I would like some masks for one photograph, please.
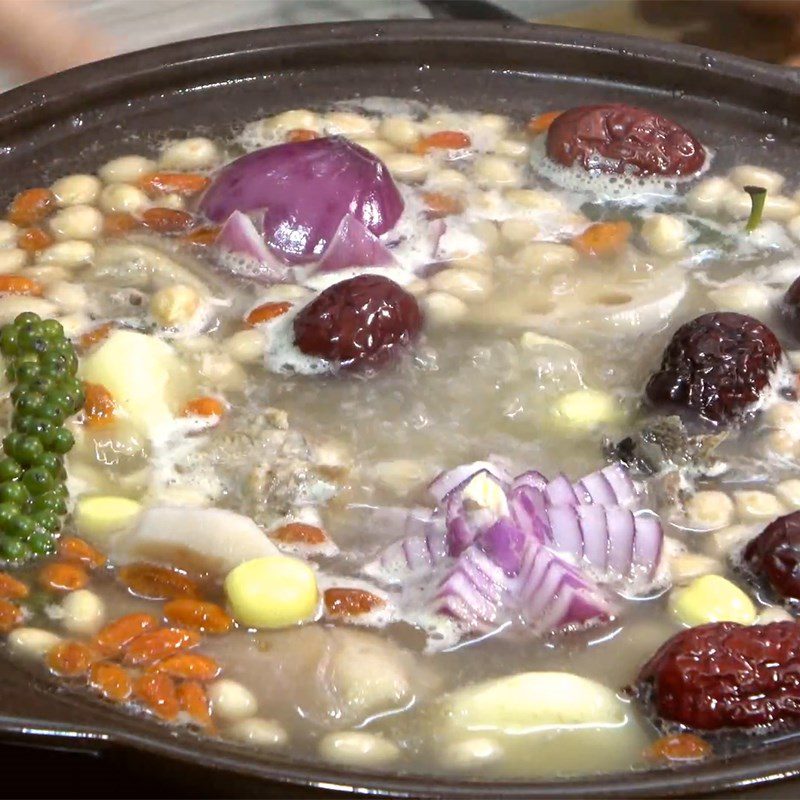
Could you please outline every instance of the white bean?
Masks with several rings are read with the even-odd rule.
[[[528,146],[526,142],[516,139],[502,139],[496,146],[495,151],[497,155],[504,156],[516,160],[522,160],[526,158],[528,154]]]
[[[200,306],[201,299],[198,293],[194,288],[181,284],[176,284],[164,288],[156,292],[152,297],[150,303],[151,314],[158,324],[164,327],[175,327],[189,322],[197,312]]]
[[[670,576],[674,584],[683,584],[703,575],[719,573],[724,569],[718,559],[703,554],[691,552],[679,552],[669,560],[669,566]]]
[[[761,611],[756,620],[756,624],[763,625],[769,624],[775,622],[789,622],[794,620],[794,618],[786,609],[776,606],[771,606]]]
[[[558,213],[564,211],[564,204],[561,199],[546,191],[539,189],[512,189],[505,192],[505,198],[510,202],[514,204],[544,212]]]
[[[493,114],[483,114],[478,121],[479,126],[501,136],[507,132],[510,122],[509,118],[498,114]]]
[[[794,199],[781,195],[767,194],[763,211],[763,219],[769,220],[788,221],[800,212],[800,204]],[[735,190],[724,198],[723,204],[727,213],[735,219],[745,219],[749,216],[752,205],[750,196],[745,192]]]
[[[477,252],[464,255],[453,255],[448,263],[453,267],[457,267],[462,269],[475,270],[483,272],[489,272],[493,271],[495,264],[494,260],[487,252]]]
[[[788,508],[795,509],[800,509],[800,480],[796,479],[789,479],[779,483],[776,487],[776,493],[779,498]]]
[[[8,634],[6,641],[11,653],[17,656],[32,658],[42,658],[54,647],[62,641],[61,637],[47,630],[33,627],[20,627]]]
[[[57,318],[63,329],[67,338],[75,338],[88,330],[92,326],[92,322],[86,314],[77,312],[61,316]]]
[[[396,760],[399,756],[399,749],[393,743],[381,736],[362,731],[350,731],[329,734],[322,738],[319,745],[319,752],[322,758],[330,762],[346,766],[359,767],[378,767],[386,765]]]
[[[61,280],[54,282],[48,286],[44,295],[50,300],[58,304],[63,311],[70,312],[84,311],[89,306],[89,299],[86,289],[84,285]]]
[[[438,191],[451,192],[462,192],[469,188],[470,182],[466,175],[455,169],[446,167],[433,170],[429,175],[426,184],[427,187]]]
[[[295,109],[287,111],[266,119],[261,122],[261,126],[262,132],[266,135],[273,133],[280,135],[296,129],[305,129],[317,131],[319,123],[318,117],[314,112],[304,109]]]
[[[560,269],[569,269],[575,265],[580,257],[578,253],[571,245],[543,242],[533,242],[520,249],[514,256],[512,262],[515,267],[534,273],[548,272]]]
[[[473,301],[485,297],[491,287],[491,280],[487,274],[471,270],[464,270],[456,268],[448,268],[434,275],[430,281],[431,287],[435,290],[449,293],[463,300]]]
[[[238,390],[244,387],[247,379],[247,375],[241,365],[233,360],[229,355],[222,353],[204,353],[201,358],[200,369],[201,375],[217,388],[224,391],[229,390]]]
[[[688,230],[683,220],[678,217],[666,214],[657,213],[652,215],[645,220],[641,228],[641,236],[650,252],[663,256],[674,255],[681,252],[684,248],[688,239]]]
[[[107,183],[131,183],[136,181],[144,175],[156,169],[156,163],[146,157],[135,155],[129,155],[116,158],[106,163],[98,172],[101,179]]]
[[[389,155],[396,152],[396,148],[391,144],[383,140],[374,138],[367,139],[355,139],[355,143],[367,150],[380,159],[384,159]]]
[[[758,315],[770,307],[772,300],[770,294],[762,284],[753,282],[741,282],[707,292],[709,297],[718,309]]]
[[[479,184],[486,187],[500,187],[513,185],[519,181],[519,172],[516,166],[509,160],[501,156],[486,155],[476,159],[474,163],[474,175]]]
[[[419,132],[416,123],[408,119],[400,117],[387,117],[382,120],[379,126],[379,133],[386,140],[398,148],[403,149],[408,149],[416,142],[419,137]]]
[[[787,231],[794,240],[800,242],[800,216],[795,216],[790,219],[786,224]],[[796,199],[799,199],[796,195]]]
[[[19,232],[18,227],[12,223],[4,220],[0,220],[0,248],[15,247]]]
[[[159,161],[159,166],[164,169],[187,170],[207,170],[217,164],[220,159],[220,153],[215,143],[210,139],[203,137],[193,137],[183,140],[170,143],[163,148]]]
[[[57,306],[50,301],[43,298],[30,296],[16,295],[8,295],[4,296],[0,296],[0,325],[11,322],[21,313],[29,311],[37,314],[44,319],[55,315],[57,311]]]
[[[64,613],[62,624],[66,630],[75,634],[90,635],[98,631],[105,619],[105,606],[101,598],[93,592],[83,589],[68,593],[62,602],[61,607]]]
[[[92,261],[95,251],[94,245],[89,242],[76,239],[70,239],[55,243],[36,254],[36,264],[52,264],[69,268],[75,268],[87,265]]]
[[[751,525],[745,525],[737,524],[714,532],[705,540],[708,548],[712,555],[723,558],[725,558],[729,556],[740,548],[754,536],[758,532],[759,528]]]
[[[484,242],[488,250],[493,250],[499,245],[500,239],[500,233],[497,225],[492,220],[481,220],[472,226],[473,233]]]
[[[157,201],[158,207],[176,210],[183,210],[186,205],[185,199],[180,194],[174,193],[161,196]]]
[[[429,166],[428,160],[419,155],[408,153],[402,153],[398,152],[390,155],[385,159],[384,163],[392,175],[401,181],[416,182],[423,180],[428,172]]]
[[[24,249],[14,247],[8,248],[0,249],[0,274],[6,274],[18,272],[28,261],[28,254]]]
[[[327,133],[341,135],[354,138],[363,138],[374,137],[376,130],[376,124],[374,120],[361,115],[349,112],[330,112],[325,117],[325,121],[324,126]]]
[[[733,522],[735,514],[734,504],[730,497],[721,491],[698,491],[686,503],[687,520],[691,527],[697,530],[714,530],[728,526]]]
[[[445,767],[457,770],[462,770],[476,768],[498,761],[503,758],[504,752],[497,740],[487,737],[476,736],[476,737],[449,744],[441,753],[440,762]]]
[[[795,434],[796,437],[800,436],[800,404],[794,401],[778,401],[766,410],[764,417],[766,425],[781,430],[787,430]]]
[[[308,288],[297,284],[275,284],[259,293],[259,301],[256,306],[269,302],[278,301],[284,301],[303,300],[310,297],[312,293]]]
[[[399,495],[405,496],[414,488],[423,483],[428,475],[429,469],[427,465],[419,461],[408,459],[396,459],[396,460],[377,462],[371,468],[372,473],[379,484],[388,489],[395,492]]]
[[[150,203],[149,199],[143,191],[133,186],[123,183],[112,183],[104,188],[100,196],[99,202],[100,208],[107,212],[119,212],[136,213],[148,207]]]
[[[453,325],[466,317],[468,313],[468,306],[460,299],[446,292],[436,291],[424,296],[422,303],[424,317],[427,323],[433,326],[442,327]]]
[[[250,330],[243,330],[233,334],[225,343],[224,347],[227,353],[236,361],[240,363],[256,363],[263,358],[265,345],[264,340],[264,336],[257,330],[254,329]]]
[[[210,684],[208,688],[208,695],[211,702],[214,715],[229,721],[241,720],[252,716],[257,711],[258,703],[253,693],[239,682],[228,679],[219,679]]]
[[[798,448],[799,443],[797,439],[793,434],[786,430],[773,430],[766,435],[761,442],[761,451],[765,456],[776,455],[788,458],[794,457]]]
[[[103,230],[103,215],[98,209],[88,205],[73,205],[56,212],[50,219],[49,227],[58,240],[89,240],[97,238]]]
[[[731,194],[735,192],[735,188],[731,182],[724,178],[718,177],[711,177],[703,180],[690,190],[686,197],[686,203],[689,210],[696,214],[713,216],[721,210],[724,199]]]
[[[781,515],[785,510],[775,495],[767,492],[754,490],[742,490],[734,493],[735,506],[740,519],[744,521],[754,521],[775,518]]]
[[[513,245],[519,245],[530,242],[539,234],[539,227],[535,222],[525,219],[510,219],[503,221],[500,225],[500,236]]]
[[[102,183],[96,176],[88,174],[75,174],[60,178],[52,184],[51,190],[55,196],[58,205],[62,207],[76,205],[87,205],[96,202],[102,187]]]
[[[52,284],[54,282],[67,279],[70,273],[63,267],[59,265],[36,265],[27,268],[25,271],[25,276],[33,279],[44,285]]]
[[[226,729],[227,736],[236,740],[253,745],[267,747],[278,747],[286,744],[288,740],[288,734],[281,724],[274,720],[251,717],[234,723]]]
[[[779,173],[763,167],[749,164],[745,164],[733,168],[727,177],[736,188],[742,188],[747,185],[762,187],[766,189],[768,193],[774,194],[780,191],[785,181],[785,177]]]

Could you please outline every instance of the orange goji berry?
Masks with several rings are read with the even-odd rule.
[[[329,616],[340,617],[355,616],[368,613],[376,608],[385,605],[385,600],[365,590],[351,587],[345,588],[332,588],[324,591],[324,603]]]
[[[146,210],[141,217],[143,225],[150,230],[160,233],[167,233],[184,232],[193,226],[195,221],[192,215],[186,212],[174,209],[158,207]]]
[[[176,678],[191,679],[199,681],[209,681],[218,676],[221,670],[217,662],[207,656],[191,653],[181,653],[169,657],[157,663],[153,669],[158,672],[163,672]]]
[[[314,130],[298,128],[290,131],[287,135],[287,141],[292,142],[303,142],[312,140],[318,138],[317,134]]]
[[[59,540],[58,548],[58,552],[61,559],[68,562],[80,563],[91,569],[103,566],[107,560],[105,555],[85,541],[77,537],[64,537]]]
[[[270,532],[270,536],[278,541],[290,544],[294,543],[311,544],[320,544],[326,542],[328,538],[325,532],[319,527],[303,523],[289,523],[278,528]]]
[[[47,665],[51,671],[64,677],[77,677],[86,675],[96,658],[94,651],[82,642],[68,641],[57,644],[48,652],[46,658]]]
[[[284,301],[279,302],[272,302],[263,304],[250,311],[244,321],[248,326],[253,327],[259,324],[266,322],[284,314],[291,309],[292,303]]]
[[[712,747],[706,740],[694,734],[688,733],[666,736],[658,739],[645,750],[645,757],[652,761],[693,761],[705,759],[712,753]]]
[[[5,572],[0,572],[0,598],[11,599],[22,599],[27,597],[29,593],[28,586],[20,580]]]
[[[0,278],[0,294],[9,294],[35,296],[41,296],[43,293],[43,287],[39,282],[33,279],[17,275],[2,275]]]
[[[415,153],[423,155],[435,149],[462,149],[470,147],[471,141],[469,135],[460,131],[439,131],[422,138],[418,140],[414,147]]]
[[[183,649],[189,649],[198,645],[202,639],[199,634],[190,630],[179,628],[163,628],[144,633],[134,639],[125,646],[123,656],[123,662],[127,665],[141,665],[159,661]]]
[[[218,399],[211,397],[199,397],[187,402],[182,410],[181,415],[185,417],[192,416],[206,417],[217,416],[221,416],[224,412],[224,406]]]
[[[463,209],[463,205],[458,199],[442,193],[436,192],[424,192],[423,199],[426,205],[427,217],[437,219],[450,215],[460,213]]]
[[[611,255],[620,250],[629,239],[633,229],[629,222],[622,220],[616,221],[595,223],[572,240],[573,247],[584,255],[593,256],[606,256]]]
[[[85,417],[85,424],[90,427],[102,427],[113,423],[115,419],[116,404],[110,392],[102,384],[84,383],[84,391],[85,397],[83,409]]]
[[[115,328],[115,324],[111,322],[107,322],[95,327],[81,335],[78,340],[78,344],[81,349],[86,350],[103,341],[107,338]]]
[[[17,243],[18,247],[29,253],[36,253],[52,245],[55,241],[52,235],[40,227],[31,227],[24,231],[18,238]]]
[[[60,563],[51,563],[46,565],[39,571],[38,580],[41,587],[50,591],[69,592],[84,588],[89,583],[89,577],[85,569],[80,564]]]
[[[204,190],[210,184],[210,179],[202,175],[191,173],[163,172],[148,173],[141,177],[138,182],[139,187],[151,197],[172,193],[187,196],[196,194]]]
[[[8,600],[0,598],[0,633],[8,633],[21,623],[24,617],[22,609]]]
[[[134,693],[150,711],[165,720],[172,720],[177,716],[180,710],[180,705],[178,699],[176,681],[166,674],[148,672],[139,677],[134,684]]]
[[[94,644],[101,652],[108,656],[115,656],[121,652],[125,646],[143,633],[156,629],[159,625],[157,619],[150,614],[142,613],[134,613],[119,618],[103,627],[95,637]]]
[[[210,706],[207,694],[203,686],[198,681],[187,681],[179,686],[177,692],[178,699],[181,709],[185,712],[197,723],[208,730],[213,728],[213,723],[210,712]]]
[[[8,220],[18,226],[28,226],[39,222],[46,218],[56,207],[56,197],[49,189],[41,188],[34,188],[19,193],[12,202],[8,211]]]
[[[196,583],[182,572],[147,563],[135,563],[121,568],[118,573],[118,579],[133,593],[143,598],[161,600],[183,598],[181,597],[195,598],[199,597],[199,591]]]
[[[129,232],[140,226],[138,221],[132,214],[125,212],[111,212],[105,215],[103,229],[104,235],[112,237],[121,235]]]
[[[176,624],[191,628],[196,628],[207,633],[217,634],[227,632],[232,627],[233,621],[220,605],[213,603],[187,598],[171,600],[164,605],[164,614],[167,621]]]
[[[527,125],[528,132],[534,135],[538,135],[547,131],[554,120],[564,112],[558,110],[543,113],[530,119]]]
[[[211,226],[198,228],[180,237],[182,241],[191,244],[202,246],[210,246],[216,241],[221,229],[220,227]]]
[[[126,701],[130,696],[133,689],[133,684],[130,674],[121,666],[107,662],[97,662],[92,665],[89,672],[89,685],[96,690],[106,699],[117,702]]]

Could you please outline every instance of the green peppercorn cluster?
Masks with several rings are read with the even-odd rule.
[[[62,424],[82,407],[84,401],[83,388],[76,376],[78,361],[74,348],[65,335],[62,326],[56,320],[43,320],[35,313],[25,312],[0,329],[0,348],[7,362],[6,376],[15,385],[10,394],[13,403],[12,430],[3,440],[4,455],[0,460],[0,559],[17,563],[53,552],[65,510],[67,495],[63,457],[74,445],[73,435]]]

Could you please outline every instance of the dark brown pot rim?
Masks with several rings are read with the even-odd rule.
[[[598,65],[590,77],[637,85],[643,66],[657,77],[646,82],[655,91],[669,91],[677,76],[686,87],[714,78],[718,101],[755,109],[760,102],[767,113],[785,113],[795,121],[800,115],[800,73],[696,47],[564,28],[493,22],[458,22],[417,20],[313,25],[240,32],[163,46],[94,63],[20,87],[0,96],[0,131],[15,138],[114,99],[198,86],[206,82],[235,82],[259,56],[290,61],[298,52],[311,53],[320,62],[342,63],[352,50],[378,60],[393,60],[391,46],[416,47],[456,45],[455,50],[444,48],[438,64],[444,65],[456,50],[499,41],[508,46],[508,70],[525,71],[525,53],[544,50],[557,54],[566,66],[587,53]],[[5,659],[0,659],[0,735],[24,740],[39,739],[52,745],[63,739],[93,747],[111,744],[256,779],[395,797],[630,797],[685,795],[746,786],[800,774],[800,740],[794,745],[777,744],[740,754],[732,758],[684,768],[613,774],[575,780],[520,783],[483,783],[400,775],[391,776],[252,756],[251,751],[158,726],[139,717],[122,715],[96,700],[58,689],[48,679],[32,678]],[[475,68],[499,69],[504,65],[484,65],[476,57]]]

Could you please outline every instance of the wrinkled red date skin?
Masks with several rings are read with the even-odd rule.
[[[716,730],[722,728],[749,728],[760,725],[771,726],[783,723],[800,724],[800,625],[792,620],[761,625],[745,626],[731,622],[711,623],[679,632],[662,646],[640,672],[638,687],[640,696],[650,696],[654,711],[662,719],[679,723],[698,730]]]
[[[702,315],[680,327],[674,334],[663,355],[660,368],[651,376],[646,387],[647,399],[656,406],[672,407],[693,413],[712,423],[727,423],[743,417],[768,386],[782,356],[782,348],[775,334],[756,318],[734,312],[715,312]]]
[[[602,172],[643,176],[653,175],[666,177],[689,176],[696,174],[705,164],[706,154],[702,144],[685,128],[652,111],[623,104],[606,104],[577,107],[564,112],[555,119],[548,130],[546,145],[547,155],[559,164],[570,167],[576,162],[586,170],[598,170]]]
[[[394,357],[415,339],[421,328],[422,316],[416,299],[396,283],[382,276],[362,275],[339,282],[325,290],[313,301],[299,312],[294,322],[295,343],[303,353],[337,362],[343,368],[375,368],[383,365]]]
[[[791,285],[786,292],[781,303],[780,310],[784,320],[793,335],[800,338],[800,276]]]
[[[746,547],[744,553],[745,562],[755,575],[764,579],[781,598],[800,602],[800,511],[796,511],[773,521],[754,539]]]

